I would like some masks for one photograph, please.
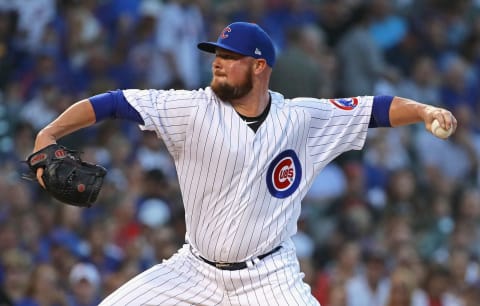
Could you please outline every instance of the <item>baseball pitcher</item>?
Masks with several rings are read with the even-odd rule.
[[[141,129],[155,132],[165,143],[175,162],[185,207],[186,237],[184,246],[169,259],[145,271],[126,283],[103,301],[100,305],[318,305],[303,277],[291,238],[295,233],[302,200],[315,178],[324,167],[342,152],[362,149],[369,128],[399,126],[421,122],[431,131],[432,121],[437,120],[443,129],[455,131],[456,121],[450,111],[400,97],[382,96],[366,96],[331,99],[304,98],[286,99],[279,93],[269,90],[269,80],[275,65],[275,51],[271,39],[258,25],[238,21],[225,27],[215,42],[201,42],[198,49],[214,54],[211,85],[199,90],[118,90],[100,94],[75,103],[55,120],[37,134],[32,161],[42,160],[30,166],[40,184],[48,190],[51,177],[63,164],[52,170],[50,165],[58,154],[61,159],[70,157],[55,143],[60,137],[108,118],[126,119],[138,123]],[[70,188],[76,194],[85,192],[86,183],[70,180],[77,184]],[[104,172],[100,169],[93,178],[87,177],[97,189]]]

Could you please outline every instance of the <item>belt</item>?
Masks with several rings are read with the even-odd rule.
[[[239,270],[244,269],[255,263],[272,254],[273,254],[281,249],[281,246],[277,246],[277,247],[266,253],[258,256],[256,258],[243,262],[236,262],[232,263],[222,262],[214,262],[210,261],[199,255],[197,255],[197,257],[206,263],[217,268],[217,269],[234,271],[235,270]]]

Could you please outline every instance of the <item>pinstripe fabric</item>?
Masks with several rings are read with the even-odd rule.
[[[184,247],[170,259],[145,271],[129,281],[104,300],[100,305],[102,306],[125,305],[135,306],[140,305],[149,306],[172,305],[220,305],[224,297],[222,292],[215,281],[216,276],[213,270],[208,271],[203,267],[199,266],[197,260],[189,252],[188,248]]]
[[[246,125],[230,104],[218,100],[209,87],[195,91],[155,90],[125,90],[124,94],[127,100],[141,115],[146,124],[140,128],[155,131],[164,141],[175,162],[184,203],[187,232],[186,239],[202,256],[212,261],[235,262],[243,261],[267,252],[290,239],[297,229],[296,223],[300,213],[301,201],[310,187],[315,177],[327,163],[343,152],[362,148],[366,138],[373,97],[356,97],[354,107],[344,107],[335,100],[322,100],[310,98],[298,98],[286,101],[279,93],[271,92],[272,100],[270,112],[256,133]],[[271,273],[242,275],[241,271],[235,271],[228,275],[213,273],[219,286],[235,288],[239,286],[233,274],[237,272],[242,288],[249,288],[248,299],[258,299],[260,306],[266,297],[283,301],[299,301],[296,297],[310,299],[309,289],[302,283],[295,259],[291,259],[282,251],[268,268]],[[190,284],[197,282],[199,277],[213,277],[192,268],[185,268],[184,261],[178,269],[185,269],[185,275],[174,276]],[[241,297],[243,292],[236,290],[235,294],[227,295],[227,305],[256,305]],[[176,283],[168,279],[170,273],[180,273],[168,270],[169,265],[165,267],[156,267],[152,275],[170,284]],[[194,292],[184,284],[183,294],[171,289],[182,297]],[[148,279],[143,276],[132,283],[141,283]],[[209,305],[217,303],[213,292]],[[289,177],[290,182],[283,177],[277,177],[279,173]],[[189,274],[190,269],[199,273],[194,275]],[[198,284],[204,284],[201,280],[193,288],[198,289]]]
[[[319,305],[310,293],[310,287],[302,282],[303,274],[299,270],[299,266],[296,259],[295,250],[291,241],[286,241],[280,251],[267,257],[251,268],[235,271],[218,270],[195,257],[189,250],[189,246],[185,245],[181,250],[170,259],[145,271],[129,281],[103,301],[99,306],[111,306],[115,305],[132,306],[212,305],[235,306],[239,305],[260,306],[270,305],[274,306],[297,305],[302,306]]]
[[[144,129],[153,130],[164,140],[175,161],[186,212],[187,240],[206,258],[213,261],[236,262],[245,260],[252,256],[267,252],[296,233],[296,221],[300,213],[300,203],[315,177],[326,164],[341,153],[353,149],[361,149],[365,140],[371,109],[372,97],[362,97],[357,107],[350,111],[341,110],[326,100],[299,98],[285,102],[281,95],[272,92],[271,112],[255,134],[241,119],[230,104],[217,100],[210,89],[195,91],[127,90],[123,92],[129,102],[139,111],[145,122]],[[299,188],[291,195],[283,200],[271,195],[265,183],[267,169],[275,156],[287,149],[292,149],[298,154],[303,172]]]

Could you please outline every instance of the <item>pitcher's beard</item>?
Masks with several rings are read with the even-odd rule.
[[[246,81],[241,84],[237,86],[232,86],[226,83],[215,82],[213,79],[210,85],[215,94],[223,101],[230,101],[241,98],[247,95],[251,91],[253,87],[253,83],[251,74],[247,74]]]

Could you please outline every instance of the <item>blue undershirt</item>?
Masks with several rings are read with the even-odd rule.
[[[121,90],[115,90],[93,96],[89,98],[94,110],[97,122],[109,118],[124,119],[135,122],[144,126],[144,121],[138,112],[126,99]],[[390,127],[389,111],[393,98],[392,96],[375,96],[373,101],[372,112],[369,124],[369,128],[384,127]]]
[[[390,107],[393,100],[393,96],[381,95],[383,96],[375,96],[373,102],[372,108],[372,112],[369,124],[369,128],[384,127],[391,127],[390,119],[389,114]]]
[[[94,110],[97,122],[110,118],[120,119],[124,119],[135,122],[139,124],[144,125],[144,120],[138,112],[126,99],[121,90],[115,90],[93,96],[89,98]]]

